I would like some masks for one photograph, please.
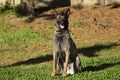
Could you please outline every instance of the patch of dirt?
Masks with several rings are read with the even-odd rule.
[[[77,40],[77,36],[83,35],[87,35],[95,37],[99,37],[99,38],[103,39],[107,37],[108,39],[112,39],[119,42],[120,40],[120,8],[117,8],[111,9],[111,6],[103,6],[99,7],[88,6],[81,8],[72,8],[72,7],[70,8],[71,12],[71,14],[69,20],[70,26],[69,24],[71,33],[72,34],[76,37]],[[34,20],[35,21],[29,23],[25,22],[25,19],[27,19],[27,17],[19,18],[13,18],[9,15],[4,18],[3,21],[8,22],[12,25],[13,25],[18,29],[22,28],[23,27],[29,27],[33,29],[37,32],[40,33],[41,29],[45,29],[50,26],[52,26],[51,30],[55,31],[54,30],[55,23],[54,16],[54,10],[50,10],[46,12],[45,11],[42,15],[41,13],[40,16]],[[81,22],[86,24],[84,25],[80,25],[76,27],[74,27],[73,22],[74,22],[76,21]],[[56,10],[61,11],[67,8],[60,8]]]

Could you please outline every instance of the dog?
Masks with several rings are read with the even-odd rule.
[[[68,74],[72,74],[76,73],[81,72],[81,62],[79,57],[77,53],[76,45],[75,44],[70,36],[68,28],[68,24],[69,24],[68,20],[70,13],[70,9],[68,9],[59,14],[55,9],[56,25],[54,34],[53,43],[53,70],[51,75],[54,77],[56,75],[56,71],[58,67],[58,71],[63,73],[61,74],[64,76],[66,76]]]

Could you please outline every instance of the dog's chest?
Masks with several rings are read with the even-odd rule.
[[[53,47],[58,53],[58,51],[61,52],[66,52],[64,51],[68,50],[69,44],[69,37],[65,35],[63,36],[55,36],[53,42]]]
[[[65,42],[64,38],[66,37],[62,36],[56,36],[57,41],[60,45],[61,44]]]

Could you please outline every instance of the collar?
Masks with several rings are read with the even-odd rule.
[[[69,34],[69,33],[68,29],[67,31],[56,31],[54,32],[55,36],[61,36]]]

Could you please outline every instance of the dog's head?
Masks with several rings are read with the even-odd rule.
[[[55,9],[56,24],[56,31],[60,32],[61,31],[67,31],[68,29],[68,20],[70,12],[70,9],[68,9],[64,11],[59,14]]]

